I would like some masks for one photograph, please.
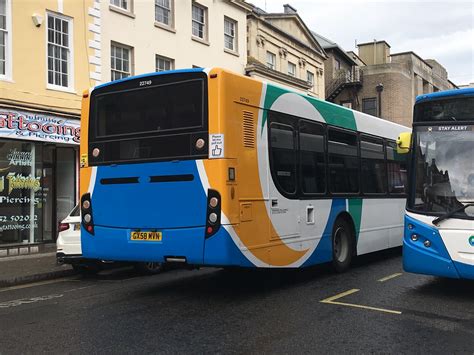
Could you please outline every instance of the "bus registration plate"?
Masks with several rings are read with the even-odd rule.
[[[161,232],[151,231],[144,232],[140,231],[132,231],[131,234],[130,240],[139,241],[158,241],[158,242],[162,240],[162,234]]]

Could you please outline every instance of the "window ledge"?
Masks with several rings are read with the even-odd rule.
[[[176,29],[175,29],[170,26],[165,25],[159,22],[155,21],[154,26],[161,29],[168,31],[172,33],[176,33]]]
[[[0,77],[0,81],[12,83],[16,83],[15,82],[11,77],[1,76]]]
[[[195,36],[191,36],[191,38],[192,40],[202,44],[205,45],[210,46],[210,42],[209,42],[205,40]]]
[[[76,92],[73,88],[68,87],[64,87],[48,84],[47,85],[46,89],[49,90],[57,91],[74,94],[77,94],[77,90]]]
[[[240,54],[238,52],[231,50],[228,49],[224,47],[224,52],[235,56],[238,57],[240,57]]]
[[[135,19],[135,14],[134,14],[131,12],[115,6],[111,5],[109,5],[109,10],[126,16],[131,18]]]

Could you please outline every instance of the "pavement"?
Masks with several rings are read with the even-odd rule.
[[[49,252],[39,254],[1,258],[0,259],[0,288],[33,282],[47,280],[76,274],[70,265],[58,265],[56,262],[56,255],[55,251],[47,251]]]

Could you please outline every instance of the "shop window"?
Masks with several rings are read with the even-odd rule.
[[[42,150],[42,145],[17,141],[0,140],[0,244],[32,243],[42,240],[43,199]]]
[[[363,137],[360,142],[361,156],[361,174],[362,192],[370,194],[379,194],[386,193],[387,189],[386,167],[384,153],[383,140],[369,137]]]
[[[333,193],[355,193],[359,192],[359,173],[358,175],[359,165],[357,143],[357,137],[356,133],[333,129],[328,129],[328,148],[330,183],[330,191]]]

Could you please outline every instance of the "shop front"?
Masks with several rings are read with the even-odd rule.
[[[50,114],[0,107],[0,257],[38,251],[41,244],[55,241],[58,223],[69,214],[77,201],[78,187],[78,152],[80,132],[80,123],[79,119]]]

